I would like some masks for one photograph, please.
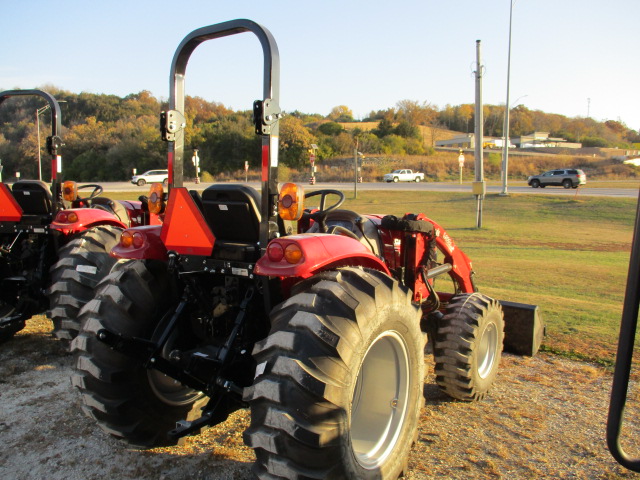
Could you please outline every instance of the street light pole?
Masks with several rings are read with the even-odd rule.
[[[509,0],[510,4],[509,25],[508,55],[507,74],[507,82],[506,95],[505,112],[503,132],[504,139],[503,150],[502,175],[502,189],[501,196],[508,196],[508,189],[507,185],[508,181],[508,150],[510,141],[509,132],[509,107],[510,101],[509,97],[510,91],[510,74],[511,52],[512,24],[512,20],[513,0]]]
[[[42,181],[41,160],[41,155],[40,132],[40,127],[39,116],[51,107],[48,105],[37,109],[36,112],[37,135],[38,145],[37,151],[38,155],[38,180]]]

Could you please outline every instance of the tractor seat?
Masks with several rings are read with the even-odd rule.
[[[328,233],[340,234],[340,229],[345,229],[353,233],[363,245],[365,245],[375,256],[380,256],[382,250],[377,227],[375,223],[353,211],[337,209],[328,213],[325,220],[328,229]],[[311,233],[320,231],[319,222],[315,222],[307,232]],[[361,225],[362,229],[358,226]]]
[[[53,210],[53,200],[50,189],[44,182],[37,180],[21,180],[14,183],[12,187],[12,192],[14,197],[22,209],[25,215],[51,215]]]
[[[245,185],[229,184],[217,184],[209,187],[203,191],[201,197],[203,214],[216,239],[214,250],[214,257],[231,260],[253,261],[259,252],[259,234],[261,214],[259,209],[260,197],[257,191],[251,187]]]
[[[128,213],[125,207],[120,202],[111,200],[111,199],[104,197],[96,197],[91,200],[91,207],[101,209],[107,211],[115,216],[123,223],[127,226],[129,226],[130,222]]]

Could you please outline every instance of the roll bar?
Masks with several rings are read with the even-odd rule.
[[[637,208],[629,267],[621,323],[614,375],[611,394],[606,433],[608,447],[613,457],[624,467],[636,472],[640,472],[640,458],[630,458],[620,444],[620,436],[622,432],[624,410],[627,398],[629,382],[637,325],[640,301],[640,196],[639,196]]]
[[[0,92],[0,105],[6,100],[11,97],[18,96],[39,96],[43,98],[47,101],[51,114],[51,135],[46,138],[46,144],[47,150],[51,157],[51,189],[55,202],[56,207],[61,203],[62,199],[59,184],[57,180],[58,160],[57,151],[63,144],[60,134],[61,130],[61,110],[58,102],[50,93],[37,89],[27,89],[23,90],[9,90]]]
[[[263,100],[256,100],[253,107],[256,132],[262,136],[262,202],[261,211],[262,219],[260,241],[262,248],[266,248],[266,243],[275,231],[277,211],[277,180],[279,121],[282,115],[279,105],[279,75],[280,65],[278,47],[272,34],[264,27],[250,20],[238,19],[196,29],[184,38],[175,52],[171,66],[170,83],[169,110],[161,113],[160,119],[162,138],[169,143],[168,150],[169,188],[183,186],[185,112],[185,74],[188,61],[194,50],[203,42],[246,32],[254,33],[262,45],[264,59],[263,76]]]

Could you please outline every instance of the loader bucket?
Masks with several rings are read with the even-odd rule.
[[[545,332],[545,326],[537,305],[526,304],[506,301],[500,301],[504,315],[504,351],[518,355],[531,356],[536,354],[542,342]]]

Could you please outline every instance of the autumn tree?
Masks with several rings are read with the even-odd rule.
[[[348,107],[344,105],[340,105],[333,108],[327,118],[335,122],[350,122],[354,121],[353,114],[352,110],[348,108]]]
[[[281,160],[287,165],[291,167],[298,168],[302,167],[308,160],[308,151],[312,144],[318,143],[316,137],[305,127],[300,119],[290,116],[285,116],[280,122],[280,138]]]

